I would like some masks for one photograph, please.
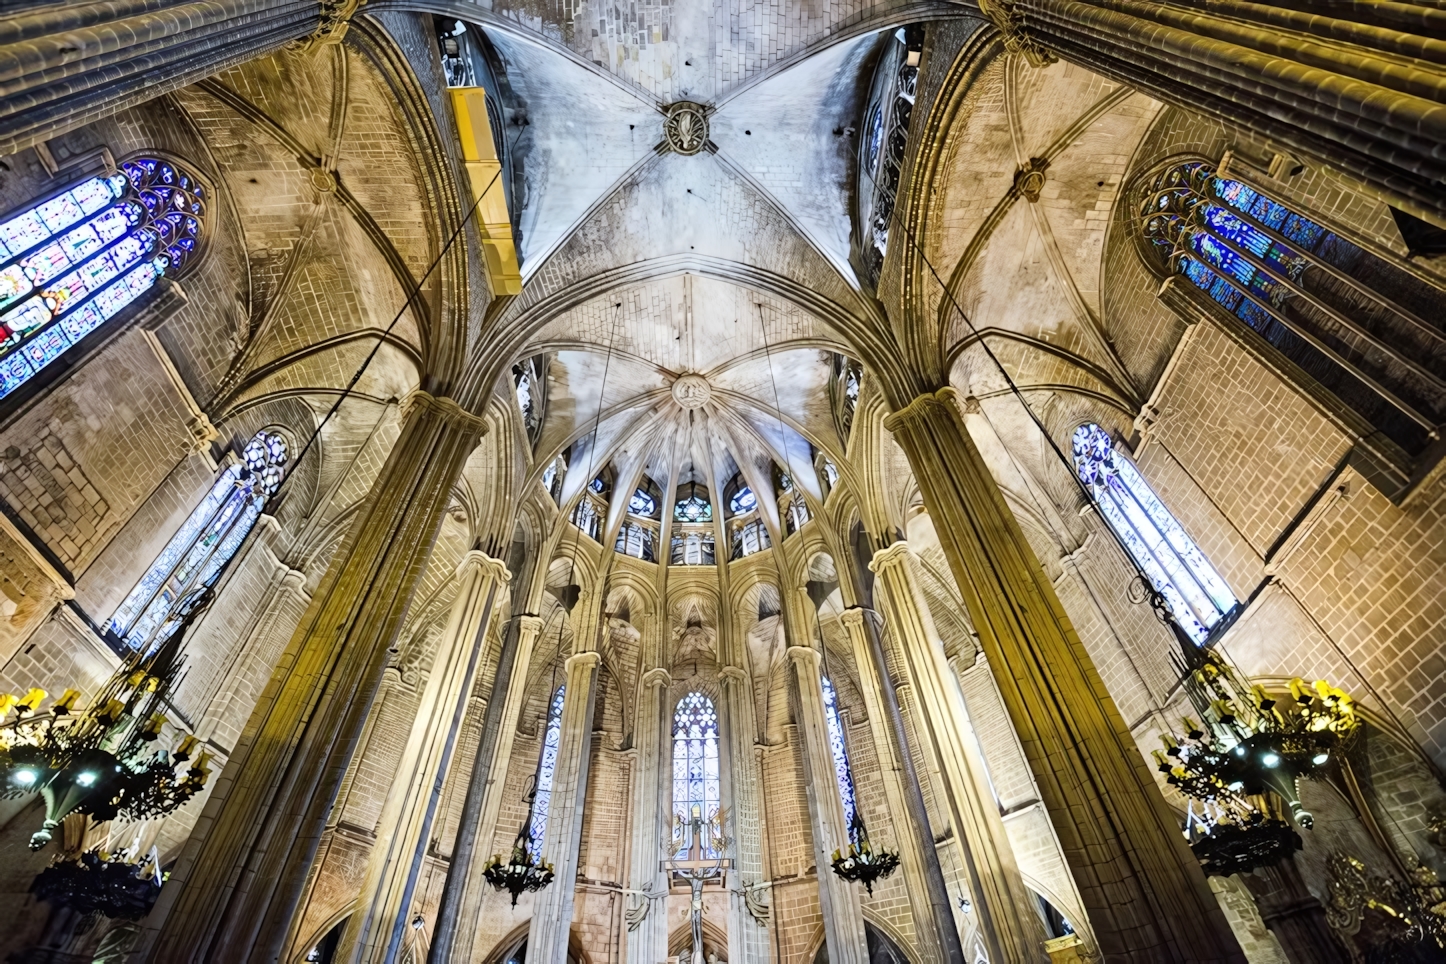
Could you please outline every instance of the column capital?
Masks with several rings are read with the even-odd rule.
[[[812,668],[818,668],[821,658],[819,652],[809,647],[799,646],[789,646],[786,652],[787,657],[796,664],[807,664]]]
[[[422,390],[417,389],[408,394],[401,404],[400,410],[404,420],[410,417],[414,410],[423,410],[434,412],[446,422],[458,428],[474,431],[479,435],[485,434],[487,427],[486,419],[469,412],[451,398],[434,396]]]
[[[952,386],[946,386],[937,390],[920,394],[903,407],[885,416],[883,420],[883,427],[892,433],[907,423],[925,420],[935,415],[941,407],[945,407],[957,415],[958,410],[955,401],[958,393]]]
[[[564,663],[565,672],[571,674],[576,666],[588,669],[595,668],[602,658],[600,653],[596,651],[588,651],[577,653],[567,658]]]
[[[534,639],[541,633],[545,625],[544,621],[541,617],[534,614],[525,614],[518,617],[519,633],[524,636],[529,635]]]
[[[731,665],[723,667],[720,671],[720,675],[723,685],[730,686],[735,684],[745,686],[749,683],[749,674],[743,668]]]
[[[847,629],[861,629],[864,625],[867,611],[863,607],[853,606],[845,609],[841,614],[840,619]]]
[[[907,541],[900,540],[876,552],[869,563],[869,570],[875,573],[880,573],[904,564],[911,554]]]
[[[671,684],[672,678],[668,669],[661,667],[657,667],[648,671],[642,678],[642,685],[647,688],[667,686]]]
[[[457,578],[463,578],[474,568],[480,569],[482,575],[491,577],[503,583],[510,582],[511,574],[503,561],[490,556],[484,552],[475,549],[467,552],[463,557],[457,568],[456,572]]]

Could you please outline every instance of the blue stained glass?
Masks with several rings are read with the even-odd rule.
[[[675,711],[673,726],[673,813],[687,823],[691,818],[692,809],[696,804],[704,821],[714,818],[721,808],[721,788],[719,776],[718,720],[714,704],[705,694],[694,691],[687,694],[680,700]],[[704,859],[715,859],[723,855],[705,841],[700,841]],[[690,829],[676,855],[679,860],[685,858],[692,844]]]
[[[172,604],[194,588],[214,584],[250,533],[274,490],[287,461],[287,446],[280,437],[264,432],[253,437],[246,450],[258,446],[267,454],[260,472],[245,462],[228,466],[170,540],[113,615],[107,628],[133,648],[153,647],[163,641]]]
[[[639,488],[630,499],[628,505],[629,511],[638,515],[652,517],[656,511],[656,500],[643,489]]]
[[[842,726],[837,707],[837,694],[829,678],[821,677],[824,710],[836,780],[842,802],[846,827],[850,828],[851,836],[857,813],[856,794]]]
[[[710,501],[695,493],[688,498],[679,501],[675,508],[675,519],[685,522],[698,523],[712,521],[712,509]]]
[[[7,393],[25,382],[33,374],[33,370],[22,355],[14,354],[0,360],[0,393]]]
[[[1090,488],[1108,524],[1114,530],[1157,591],[1163,595],[1176,621],[1196,643],[1203,643],[1211,628],[1238,604],[1234,594],[1127,457],[1115,451],[1109,435],[1097,424],[1081,425],[1073,435],[1073,453],[1079,478]]]
[[[753,511],[757,506],[757,498],[749,486],[742,486],[735,494],[730,501],[730,509],[736,515]]]
[[[0,361],[23,352],[30,365],[29,377],[57,355],[56,344],[69,346],[152,288],[162,273],[179,271],[195,251],[204,216],[201,190],[193,177],[152,159],[142,158],[123,163],[123,173],[86,179],[62,193],[0,223],[0,309],[21,301],[21,313],[0,316]],[[11,376],[0,380],[0,398],[23,385],[22,366],[11,364],[6,369]],[[156,238],[178,238],[148,265],[141,264],[156,245]],[[23,300],[37,287],[41,287],[42,299]]]
[[[541,856],[550,810],[550,801],[560,743],[561,717],[564,705],[565,685],[557,688],[550,703],[542,747],[539,757],[531,816],[528,829],[527,853],[535,859]]]

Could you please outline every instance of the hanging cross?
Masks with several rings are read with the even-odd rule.
[[[721,855],[729,842],[723,835],[723,814],[721,810],[705,820],[699,804],[693,803],[688,821],[675,813],[672,837],[668,851],[669,856],[662,864],[664,870],[689,882],[692,949],[688,964],[704,964],[702,923],[703,915],[703,889],[706,882],[721,876],[724,869],[731,867],[731,861]],[[685,836],[690,838],[686,859],[678,859],[676,855]],[[704,837],[705,828],[708,834],[708,847],[717,853],[718,857],[706,857]]]

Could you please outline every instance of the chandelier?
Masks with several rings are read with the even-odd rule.
[[[1179,663],[1182,685],[1202,723],[1191,717],[1183,717],[1184,739],[1163,733],[1164,750],[1153,754],[1166,782],[1192,800],[1185,830],[1192,849],[1210,873],[1236,873],[1276,862],[1301,846],[1293,826],[1311,828],[1314,817],[1301,805],[1297,788],[1299,778],[1319,776],[1355,735],[1360,725],[1350,696],[1322,679],[1309,686],[1299,677],[1289,683],[1290,699],[1276,700],[1260,685],[1247,686],[1229,664],[1210,648],[1182,647],[1187,663]]]
[[[899,864],[899,854],[882,848],[875,851],[870,842],[867,830],[861,818],[856,812],[849,829],[850,843],[846,850],[835,850],[832,859],[833,872],[846,882],[862,882],[871,897],[873,882],[889,877]]]
[[[178,678],[181,641],[187,628],[209,604],[212,592],[207,586],[180,598],[149,645],[129,655],[85,709],[77,709],[80,691],[68,688],[41,713],[47,691],[34,687],[23,697],[0,693],[0,797],[16,798],[40,792],[47,808],[42,827],[30,837],[29,849],[40,850],[52,840],[55,828],[70,813],[84,813],[98,823],[118,818],[140,819],[163,816],[176,810],[205,785],[212,754],[203,752],[183,773],[177,770],[191,759],[199,739],[187,734],[172,751],[156,747],[168,718],[162,711]]]
[[[553,864],[541,860],[540,849],[541,841],[536,841],[536,854],[532,837],[533,808],[535,792],[535,777],[525,797],[528,803],[528,813],[514,841],[510,856],[505,862],[500,854],[496,855],[484,866],[483,877],[498,890],[507,890],[511,895],[511,904],[514,908],[522,892],[534,892],[550,884],[554,877]]]
[[[97,912],[111,919],[139,920],[150,912],[160,892],[164,880],[156,847],[143,857],[137,846],[112,853],[96,848],[82,853],[74,859],[59,858],[36,877],[30,889],[38,900],[73,909],[82,915]]]

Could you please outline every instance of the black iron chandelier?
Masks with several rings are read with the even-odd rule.
[[[46,691],[34,687],[23,697],[0,693],[0,797],[15,798],[39,792],[46,803],[46,816],[41,828],[31,836],[30,849],[40,850],[52,840],[54,830],[70,813],[84,813],[98,823],[118,818],[141,819],[171,814],[205,785],[212,754],[203,752],[188,768],[177,770],[189,761],[200,740],[186,734],[172,751],[155,747],[168,718],[162,711],[179,676],[181,642],[188,627],[210,603],[211,590],[205,586],[179,599],[157,637],[159,644],[131,653],[84,710],[76,708],[81,692],[69,688],[41,713]]]
[[[509,857],[505,862],[500,854],[494,856],[483,868],[483,877],[498,890],[507,890],[511,896],[511,904],[515,907],[519,896],[524,892],[535,892],[550,884],[554,877],[554,866],[542,860],[540,851],[541,841],[536,841],[536,853],[533,848],[532,829],[535,795],[535,777],[526,795],[528,803],[528,812],[516,837]]]
[[[873,848],[869,839],[867,830],[860,815],[856,811],[849,829],[850,844],[846,850],[835,850],[832,859],[833,872],[847,882],[862,882],[871,897],[873,883],[891,875],[899,864],[899,856],[897,852]]]
[[[1164,750],[1153,753],[1166,782],[1189,798],[1185,834],[1207,874],[1228,875],[1275,863],[1302,847],[1296,826],[1310,829],[1314,818],[1299,802],[1298,779],[1320,777],[1336,756],[1343,752],[1360,727],[1351,696],[1321,679],[1309,686],[1300,678],[1290,681],[1290,699],[1275,699],[1260,685],[1247,686],[1226,660],[1210,648],[1183,645],[1184,660],[1177,660],[1183,687],[1201,722],[1189,716],[1183,718],[1184,739],[1163,733]]]
[[[135,847],[110,853],[96,847],[73,858],[60,858],[40,873],[31,884],[31,891],[37,899],[59,906],[69,907],[81,914],[98,913],[113,919],[139,920],[149,913],[159,896],[165,876],[159,867],[160,859],[155,847],[143,855]]]

